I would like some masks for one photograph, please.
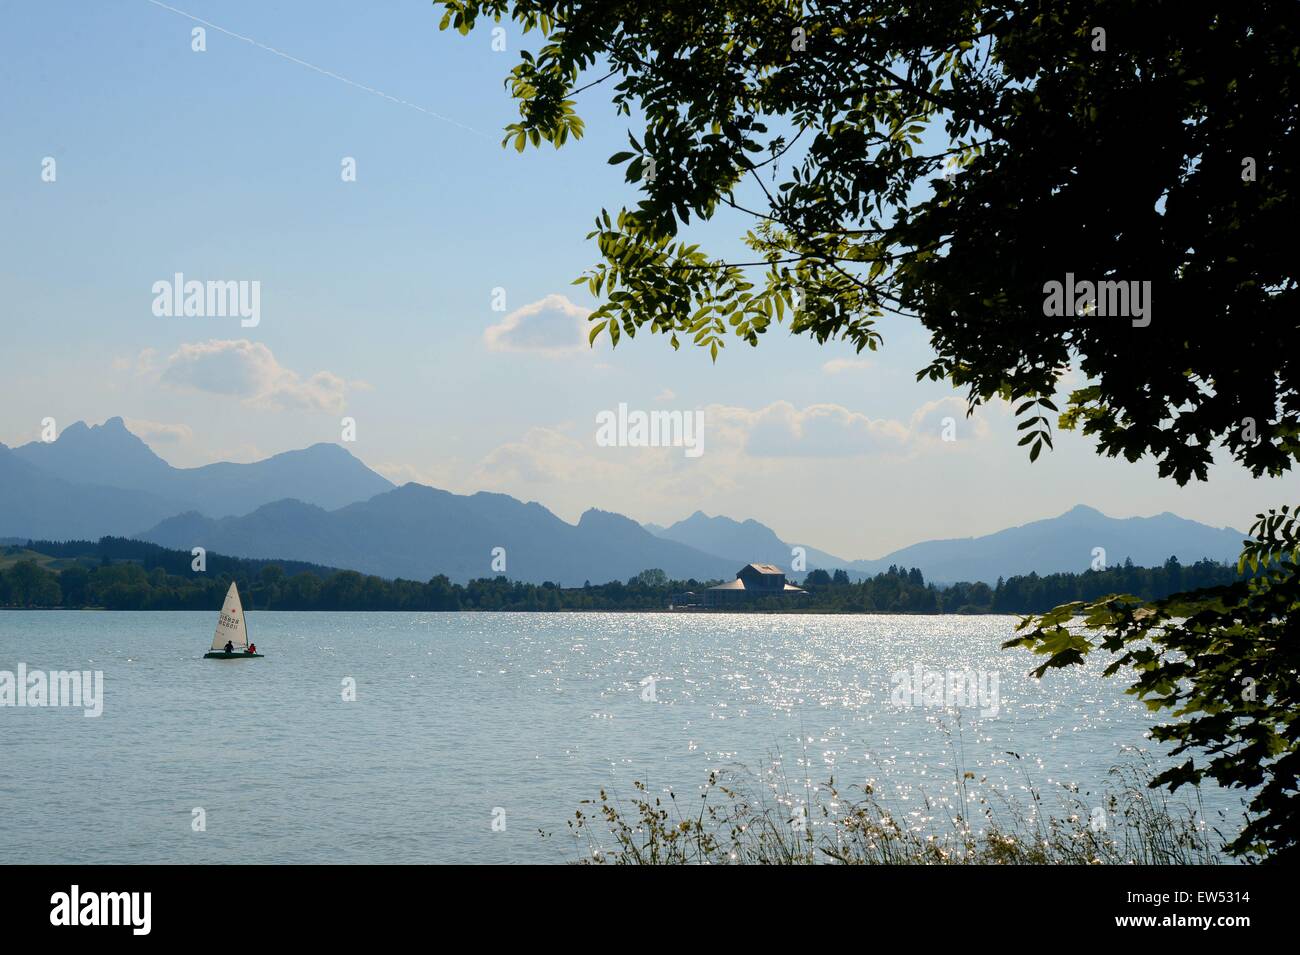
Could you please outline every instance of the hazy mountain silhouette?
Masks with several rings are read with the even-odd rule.
[[[1094,548],[1104,548],[1106,565],[1119,564],[1130,558],[1138,566],[1160,566],[1172,555],[1185,564],[1207,558],[1235,563],[1246,535],[1231,528],[1215,528],[1165,512],[1152,517],[1112,518],[1091,507],[1079,505],[1057,517],[1040,520],[980,537],[929,541],[911,545],[873,561],[854,561],[853,567],[875,575],[892,564],[919,567],[927,579],[937,582],[982,581],[995,584],[997,577],[1032,573],[1083,572],[1092,566]]]
[[[792,561],[792,544],[783,542],[772,529],[753,519],[740,522],[724,516],[710,517],[699,510],[689,517],[666,527],[648,524],[644,526],[658,537],[683,543],[702,551],[727,558],[742,565],[749,562],[771,563],[789,571]],[[801,543],[805,547],[806,569],[851,569],[854,563]]]
[[[458,582],[498,575],[538,583],[549,580],[569,586],[626,579],[648,568],[659,568],[675,578],[731,579],[742,563],[700,552],[680,543],[656,538],[631,519],[592,509],[583,514],[577,525],[568,524],[538,503],[524,503],[506,495],[481,492],[466,496],[415,484],[407,484],[368,500],[331,511],[295,500],[277,501],[242,517],[214,520],[192,512],[174,517],[138,536],[163,546],[184,549],[201,546],[235,556],[304,559],[382,576],[424,580],[441,573]],[[493,569],[493,549],[505,548],[505,571]]]
[[[158,496],[167,507],[158,517],[131,525],[129,531],[137,531],[171,515],[191,509],[213,517],[244,514],[264,504],[291,497],[332,509],[392,489],[392,483],[374,472],[339,445],[321,443],[247,464],[222,462],[194,468],[174,468],[155,454],[140,438],[128,430],[120,417],[115,417],[96,427],[80,422],[67,426],[54,442],[34,442],[12,449],[13,455],[51,477],[70,484],[120,488]],[[0,534],[12,533],[8,524],[0,524]]]
[[[232,556],[307,561],[387,576],[425,580],[439,573],[458,581],[493,575],[492,548],[506,548],[506,577],[577,585],[626,579],[645,569],[660,568],[676,579],[730,579],[743,563],[768,562],[789,570],[794,544],[805,547],[808,569],[844,569],[854,577],[878,573],[893,565],[919,568],[931,582],[994,581],[1000,576],[1087,570],[1094,560],[1094,548],[1104,548],[1107,564],[1159,565],[1172,555],[1187,564],[1200,559],[1235,560],[1244,535],[1230,528],[1217,529],[1167,513],[1147,518],[1113,519],[1088,506],[981,537],[920,542],[873,560],[845,560],[801,542],[783,541],[764,524],[696,513],[670,526],[640,525],[624,516],[592,509],[571,526],[542,506],[501,494],[458,495],[413,483],[396,488],[338,445],[319,444],[249,464],[218,463],[197,468],[173,468],[115,418],[100,426],[70,425],[56,441],[0,449],[0,537],[78,539],[133,535],[165,546],[188,550],[197,545]]]
[[[61,480],[19,458],[12,450],[0,444],[0,535],[24,539],[97,539],[103,536],[128,535],[177,511],[184,504],[148,492],[90,484],[74,484]]]
[[[998,577],[1032,573],[1083,572],[1093,564],[1093,548],[1104,547],[1106,564],[1122,563],[1128,557],[1138,566],[1160,566],[1172,555],[1184,564],[1205,558],[1233,562],[1240,552],[1244,535],[1231,528],[1215,528],[1165,512],[1154,517],[1114,519],[1092,508],[1080,504],[1064,514],[979,537],[928,541],[911,545],[874,560],[845,560],[806,545],[808,569],[845,569],[853,577],[880,573],[892,565],[920,568],[927,580],[942,583],[963,581],[995,583]],[[699,512],[666,528],[655,526],[654,532],[659,536],[689,544],[699,550],[735,559],[746,552],[749,560],[763,560],[788,569],[793,543],[781,541],[771,529],[754,520],[739,522],[723,516],[709,517]]]

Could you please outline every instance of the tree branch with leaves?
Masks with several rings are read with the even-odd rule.
[[[521,114],[504,138],[519,151],[584,135],[576,99],[600,88],[629,122],[629,147],[610,158],[641,191],[636,207],[599,211],[591,235],[601,260],[579,279],[598,300],[590,333],[618,343],[643,329],[707,349],[715,362],[731,339],[755,346],[780,323],[796,334],[873,350],[884,342],[876,321],[886,315],[912,316],[928,330],[935,356],[916,376],[964,390],[969,412],[994,399],[1012,402],[1031,462],[1052,446],[1053,427],[1082,430],[1101,454],[1136,462],[1149,454],[1163,478],[1204,481],[1217,452],[1228,455],[1255,476],[1284,474],[1300,457],[1300,290],[1291,232],[1300,210],[1294,186],[1300,167],[1300,8],[1291,0],[1190,8],[1180,0],[931,0],[617,0],[577,4],[542,0],[439,0],[442,28],[467,33],[482,20],[509,21],[539,38],[506,80]],[[1277,708],[1294,704],[1295,564],[1291,559],[1249,583],[1170,598],[1146,607],[1120,597],[1038,618],[1019,645],[1053,648],[1049,669],[1101,647],[1140,669],[1139,693],[1182,719],[1165,739],[1211,754],[1209,762],[1166,777],[1169,784],[1211,776],[1232,785],[1261,785],[1251,826],[1234,845],[1239,852],[1280,851],[1296,844],[1295,724]],[[1071,275],[1096,283],[1150,283],[1146,324],[1103,316],[1085,300],[1054,316],[1044,304],[1049,285]],[[736,262],[711,254],[684,232],[724,212],[746,223],[741,239],[754,254]],[[1264,691],[1250,707],[1227,696],[1248,676]],[[1108,635],[1094,643],[1067,623],[1077,611]],[[1085,377],[1057,409],[1057,387],[1070,369]]]

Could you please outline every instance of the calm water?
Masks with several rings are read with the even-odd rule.
[[[1019,799],[1027,779],[1050,794],[1064,781],[1094,792],[1128,747],[1143,746],[1150,717],[1096,666],[1031,680],[1029,653],[998,649],[1015,624],[1012,617],[816,616],[625,614],[371,614],[251,613],[250,630],[266,660],[230,662],[202,660],[215,624],[215,613],[0,612],[0,668],[104,670],[105,707],[98,720],[71,709],[0,708],[0,862],[563,862],[580,852],[564,826],[581,801],[605,787],[627,796],[633,779],[694,794],[712,769],[741,768],[794,782],[872,783],[899,806],[950,793],[956,763]],[[952,710],[892,706],[891,674],[919,663],[931,669],[998,672],[1001,710],[990,718]],[[1206,805],[1231,812],[1239,798],[1212,792]],[[206,809],[207,831],[191,830],[193,808]],[[357,701],[343,702],[342,682],[356,680]],[[497,808],[505,810],[505,832],[491,828]],[[643,700],[645,678],[654,677],[654,702]]]

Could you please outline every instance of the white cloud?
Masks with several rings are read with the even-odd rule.
[[[146,347],[133,358],[129,356],[117,356],[112,359],[112,368],[117,371],[133,371],[138,375],[147,375],[155,370],[157,355],[156,349]]]
[[[412,482],[457,493],[472,493],[480,488],[463,486],[459,479],[459,474],[462,470],[462,460],[458,458],[448,458],[431,465],[423,466],[408,463],[388,462],[368,464],[370,468],[397,485],[401,485]]]
[[[163,444],[179,444],[189,442],[193,436],[191,426],[184,424],[173,424],[163,423],[134,418],[124,418],[127,429],[150,445]]]
[[[551,294],[537,301],[524,306],[506,315],[499,323],[489,326],[484,333],[485,344],[491,351],[512,352],[534,352],[551,356],[580,353],[589,349],[587,316],[591,313],[589,309],[576,305],[560,294]]]
[[[474,480],[486,487],[497,489],[589,479],[602,473],[609,477],[616,473],[609,469],[609,461],[602,462],[595,454],[594,437],[586,443],[555,428],[537,427],[530,429],[520,440],[500,445],[485,456],[474,474]]]
[[[826,362],[821,366],[824,373],[833,375],[848,372],[864,371],[872,367],[872,362],[864,358],[837,358]]]
[[[488,489],[537,500],[570,520],[592,505],[640,517],[677,515],[686,499],[693,508],[709,504],[735,518],[755,516],[757,500],[783,499],[806,482],[811,460],[828,459],[838,462],[829,471],[837,482],[895,472],[917,455],[972,451],[978,446],[964,438],[986,434],[986,426],[967,423],[961,399],[945,399],[920,406],[907,421],[871,417],[834,404],[814,404],[800,409],[783,400],[756,409],[716,404],[704,407],[704,455],[693,459],[670,447],[601,447],[596,444],[594,420],[531,428],[516,440],[496,446],[457,482],[469,490]],[[958,419],[958,444],[940,442],[940,420],[948,414]],[[765,505],[779,511],[779,504]]]
[[[237,445],[216,448],[210,456],[210,461],[227,461],[237,463],[251,463],[264,460],[272,454],[256,444],[245,443]]]
[[[324,369],[304,378],[296,372],[280,364],[266,344],[245,340],[216,340],[184,344],[164,361],[158,373],[160,382],[174,387],[241,398],[248,405],[271,410],[302,409],[339,413],[345,408],[347,392],[370,388],[365,382],[346,380]]]
[[[919,407],[913,414],[909,422],[910,431],[921,441],[942,440],[945,417],[953,419],[955,437],[959,441],[968,438],[983,439],[991,434],[989,425],[978,408],[973,417],[967,418],[967,403],[964,399],[953,396],[928,402]]]
[[[590,506],[627,514],[645,507],[665,508],[679,505],[682,500],[723,493],[736,487],[731,475],[734,469],[723,461],[724,451],[710,459],[711,449],[700,459],[685,459],[680,449],[665,447],[601,447],[596,444],[594,416],[591,424],[531,428],[520,439],[495,447],[481,461],[465,483],[467,487],[505,492],[525,500],[540,499],[546,506],[567,519],[574,520]]]
[[[788,401],[778,401],[758,409],[714,405],[705,410],[706,448],[709,440],[739,441],[748,455],[756,457],[844,457],[903,450],[907,447],[911,434],[906,424],[890,419],[875,419],[835,404],[814,404],[798,410]]]
[[[801,409],[783,400],[756,409],[716,404],[704,408],[704,467],[685,458],[677,448],[597,448],[594,424],[533,427],[517,440],[501,444],[486,455],[465,482],[467,486],[526,493],[538,484],[573,490],[582,485],[639,486],[638,496],[647,495],[652,485],[657,493],[680,481],[683,494],[694,494],[703,489],[691,483],[704,481],[715,490],[739,485],[764,469],[800,459],[887,458],[898,460],[922,451],[933,450],[940,437],[943,416],[958,418],[958,437],[985,437],[989,429],[980,419],[968,423],[961,399],[945,399],[920,406],[908,422],[868,416],[834,404],[813,404]]]

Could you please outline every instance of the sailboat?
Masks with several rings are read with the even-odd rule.
[[[249,643],[246,621],[236,584],[232,581],[221,611],[211,649],[204,657],[210,659],[238,659],[261,658],[264,654],[248,652]],[[226,652],[227,643],[233,646],[233,652]]]

